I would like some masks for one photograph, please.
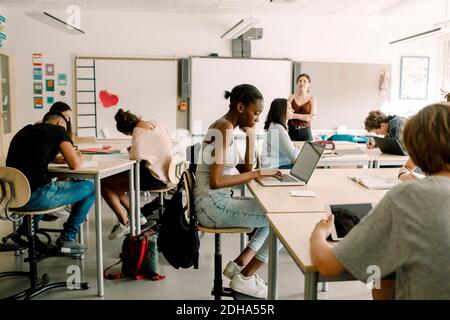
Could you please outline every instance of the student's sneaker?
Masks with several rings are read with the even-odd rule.
[[[233,278],[230,284],[230,288],[237,292],[250,296],[263,299],[267,299],[268,289],[267,285],[263,279],[257,274],[247,277],[243,276],[241,273],[237,273]]]
[[[56,246],[57,252],[63,255],[67,255],[71,256],[76,255],[83,255],[87,248],[85,245],[79,243],[74,240],[69,241],[58,238],[56,242]]]
[[[113,227],[110,234],[108,235],[108,239],[110,240],[114,240],[121,237],[126,235],[130,233],[130,223],[124,225],[119,222],[115,225]]]
[[[223,272],[223,275],[229,279],[232,280],[235,275],[241,271],[244,267],[242,266],[237,265],[234,261],[229,261],[226,266],[226,267]]]

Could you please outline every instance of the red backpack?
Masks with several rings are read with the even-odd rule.
[[[152,230],[147,230],[136,236],[127,235],[122,246],[122,251],[120,255],[121,260],[115,264],[104,270],[104,277],[110,280],[126,278],[127,277],[139,280],[147,278],[151,280],[162,280],[166,277],[157,273],[158,257],[159,257],[156,245],[157,234]],[[122,273],[116,274],[107,274],[107,271],[120,263],[122,261]]]

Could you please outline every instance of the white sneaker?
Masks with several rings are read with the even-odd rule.
[[[117,239],[130,233],[130,224],[123,225],[120,223],[115,224],[112,229],[110,234],[108,235],[108,239],[111,240]]]
[[[237,273],[233,278],[230,284],[230,288],[237,292],[250,296],[263,299],[267,299],[268,289],[267,285],[263,279],[257,274],[247,277],[243,276],[241,273]]]
[[[232,280],[232,278],[244,268],[245,267],[237,265],[234,261],[229,261],[226,266],[226,267],[223,272],[223,275],[229,279]]]

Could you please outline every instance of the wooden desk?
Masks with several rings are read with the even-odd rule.
[[[289,191],[305,187],[264,187],[254,181],[247,184],[254,197],[266,213],[270,222],[269,245],[269,299],[277,299],[277,267],[278,257],[277,244],[278,238],[282,241],[298,266],[305,274],[305,299],[317,299],[317,282],[322,281],[338,281],[354,279],[347,273],[338,277],[326,278],[320,278],[310,259],[309,250],[309,237],[316,223],[326,216],[325,207],[326,203],[344,203],[367,202],[377,203],[385,194],[387,190],[370,190],[349,179],[348,175],[378,175],[390,177],[397,174],[397,168],[388,169],[316,169],[307,187],[315,192],[317,196],[312,198],[290,196]],[[280,216],[279,220],[273,216]]]
[[[317,287],[319,282],[343,281],[356,280],[353,276],[347,272],[334,277],[322,277],[318,272],[312,261],[310,253],[310,236],[316,224],[322,219],[326,218],[326,212],[320,213],[299,213],[277,214],[267,214],[270,223],[271,237],[276,238],[280,240],[299,268],[303,273],[305,277],[304,296],[305,300],[317,300]],[[276,299],[276,292],[272,287],[269,293],[269,299]],[[269,288],[270,286],[270,275],[269,277]]]
[[[368,155],[372,163],[372,168],[379,168],[381,164],[382,165],[388,165],[403,166],[406,162],[408,160],[408,156],[393,155],[387,154],[382,153],[379,148],[375,148],[373,149],[365,151]]]
[[[316,169],[313,174],[307,186],[289,186],[265,187],[254,181],[247,184],[250,191],[263,210],[267,213],[309,212],[323,212],[326,203],[333,203],[354,202],[356,197],[362,202],[372,202],[378,199],[371,194],[364,190],[364,188],[347,178],[340,175],[336,175],[337,170],[347,170],[345,169]],[[290,190],[302,190],[306,188],[312,190],[316,193],[316,197],[294,197],[290,196]],[[367,169],[353,169],[356,170],[363,170],[367,171]],[[289,172],[286,170],[281,170],[285,173]]]
[[[81,168],[76,170],[72,170],[68,168],[61,168],[49,167],[49,171],[50,175],[60,177],[90,179],[94,180],[95,192],[95,215],[96,237],[97,280],[98,296],[102,297],[104,294],[103,267],[102,227],[101,206],[101,186],[100,181],[104,178],[126,171],[129,171],[129,186],[130,206],[131,210],[130,215],[131,219],[131,230],[134,235],[135,226],[136,216],[135,212],[139,212],[139,210],[135,210],[135,205],[136,193],[139,197],[139,167],[136,161],[132,160],[117,160],[113,161],[108,161],[98,162],[98,166],[93,168]],[[136,191],[134,185],[135,179],[137,182]],[[136,167],[137,175],[133,175]]]

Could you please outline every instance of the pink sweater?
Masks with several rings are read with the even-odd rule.
[[[146,160],[146,166],[154,177],[166,184],[169,182],[168,173],[169,168],[172,157],[172,145],[166,129],[160,122],[152,120],[148,122],[155,126],[153,129],[147,129],[136,127],[134,128],[132,136],[132,145],[130,151],[130,160]]]

